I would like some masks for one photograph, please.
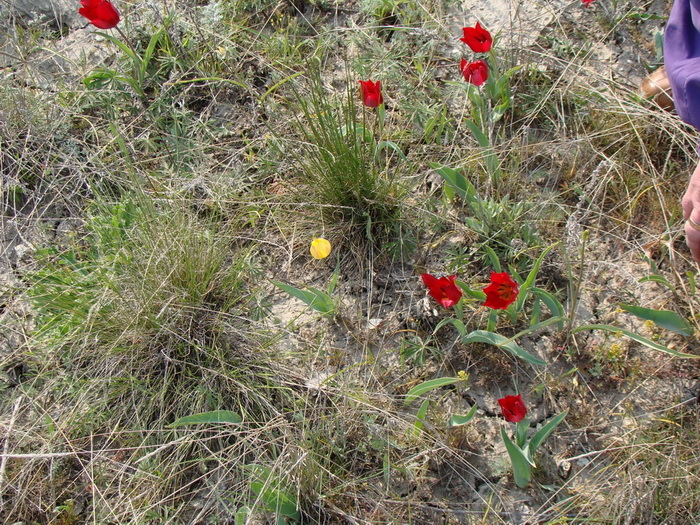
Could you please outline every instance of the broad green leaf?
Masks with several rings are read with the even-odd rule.
[[[506,112],[511,106],[511,101],[509,99],[497,105],[493,108],[492,117],[494,122],[498,122],[503,116]]]
[[[209,424],[218,423],[237,424],[242,422],[241,416],[234,412],[226,410],[218,410],[182,417],[167,427],[173,427],[198,424]]]
[[[247,465],[246,469],[250,471],[255,478],[250,481],[250,487],[256,494],[261,496],[263,501],[268,507],[279,515],[286,516],[293,520],[299,520],[301,516],[297,508],[297,500],[294,494],[282,488],[281,487],[278,479],[272,475],[272,471],[268,468],[260,465]]]
[[[540,255],[536,261],[521,288],[528,290],[533,286],[540,268],[545,256],[555,247],[559,244],[555,243],[544,250]]]
[[[552,418],[538,431],[534,435],[530,440],[529,447],[532,456],[538,448],[555,429],[564,419],[568,413],[568,409],[560,414]]]
[[[530,321],[530,325],[533,326],[540,322],[541,305],[540,307],[542,301],[539,297],[535,297],[535,299],[533,302]]]
[[[376,149],[377,147],[377,153],[381,152],[382,149],[388,148],[392,150],[397,153],[401,160],[407,160],[407,158],[399,146],[395,142],[391,141],[382,141],[377,144]]]
[[[515,434],[514,434],[516,446],[524,452],[525,456],[533,467],[535,466],[527,447],[527,434],[529,429],[530,423],[529,418],[525,418],[520,421],[516,423]]]
[[[659,284],[662,284],[672,290],[675,288],[667,279],[662,276],[658,275],[649,275],[651,276],[644,277],[639,279],[638,283],[651,282],[655,282]]]
[[[563,330],[564,325],[565,313],[564,307],[558,299],[554,295],[547,291],[536,287],[532,287],[529,292],[535,295],[544,302],[554,316],[555,316],[563,319],[559,324],[559,329]]]
[[[515,356],[535,365],[543,366],[547,364],[545,361],[531,354],[517,345],[511,340],[499,334],[482,330],[476,330],[467,335],[462,341],[466,343],[473,342],[479,342],[491,344],[507,350]]]
[[[496,328],[498,320],[498,311],[493,309],[491,310],[490,311],[489,316],[487,321],[486,332],[493,332]]]
[[[655,324],[663,328],[684,336],[692,336],[694,332],[693,327],[683,318],[675,312],[663,310],[658,310],[637,306],[625,304],[620,304],[620,308],[642,319],[651,321]]]
[[[455,190],[462,199],[469,203],[474,202],[477,198],[476,190],[472,183],[465,178],[460,169],[451,168],[432,162],[428,164]]]
[[[309,290],[303,290],[287,284],[275,281],[272,281],[273,284],[291,295],[303,301],[308,306],[325,315],[331,315],[335,310],[335,305],[333,299],[326,293],[313,287],[309,287]]]
[[[418,397],[428,392],[444,386],[456,383],[460,380],[458,377],[444,377],[426,381],[410,389],[408,393],[406,394],[405,405],[409,404]]]
[[[487,255],[493,269],[497,273],[501,273],[502,271],[501,265],[497,255],[491,247],[487,245],[483,245],[483,248]]]
[[[300,513],[297,508],[297,501],[294,495],[287,491],[281,490],[270,489],[263,491],[262,498],[266,505],[272,509],[275,512],[294,520],[298,521],[301,517]]]
[[[337,283],[340,271],[339,262],[340,262],[338,258],[338,260],[334,272],[331,278],[328,286],[328,290],[327,294],[330,296],[335,290]]]
[[[609,325],[595,324],[593,325],[586,325],[578,327],[571,332],[574,333],[589,330],[602,330],[614,333],[620,333],[652,349],[666,353],[675,357],[691,359],[699,359],[700,355],[686,354],[670,349],[633,332]]]
[[[257,494],[261,496],[263,501],[268,508],[276,513],[290,518],[296,520],[300,519],[300,514],[297,509],[296,498],[286,491],[269,488],[265,489],[265,483],[258,481],[254,481],[250,483],[251,489]]]
[[[519,293],[516,302],[515,310],[520,311],[529,292],[534,285],[539,270],[544,258],[558,243],[555,243],[544,250],[535,262],[528,276],[520,287]]]
[[[501,428],[501,435],[510,458],[516,484],[521,488],[525,488],[531,479],[531,466],[524,451],[515,445],[508,436],[503,426]]]
[[[460,426],[465,424],[469,422],[475,415],[477,411],[477,406],[475,403],[466,415],[459,415],[453,414],[450,419],[449,426],[453,427],[456,426]]]
[[[500,170],[498,166],[498,160],[494,151],[490,140],[480,127],[473,121],[469,120],[465,120],[464,123],[472,133],[481,147],[485,149],[483,157],[489,174],[492,180],[500,178]]]
[[[481,147],[483,148],[487,148],[491,146],[491,142],[486,135],[478,125],[473,121],[469,120],[465,120],[464,123],[469,129],[472,133]]]
[[[443,189],[443,193],[444,195],[447,199],[449,201],[453,200],[455,196],[455,191],[453,187],[448,184],[448,185],[444,186]]]
[[[689,283],[689,292],[691,296],[695,296],[696,288],[695,273],[691,271],[687,271],[686,276],[688,277]]]
[[[251,512],[250,508],[246,506],[242,506],[244,507],[239,508],[235,513],[234,525],[245,525]]]
[[[482,291],[477,290],[473,290],[463,281],[455,279],[454,283],[461,289],[463,293],[473,298],[482,302],[486,300],[486,294]]]
[[[165,28],[163,25],[157,32],[153,34],[145,51],[142,59],[140,62],[140,78],[143,79],[151,59],[156,46],[162,38]]]
[[[512,341],[517,339],[522,336],[530,334],[535,333],[541,329],[556,323],[560,323],[567,318],[557,316],[553,316],[543,321],[538,322],[519,332],[513,336],[508,339],[508,340]]]
[[[461,337],[464,337],[466,334],[466,328],[463,323],[463,322],[457,319],[453,318],[445,318],[440,321],[433,331],[433,334],[437,334],[438,330],[447,324],[453,325],[458,331]]]
[[[429,399],[426,398],[422,403],[416,415],[416,420],[414,424],[415,430],[415,436],[419,435],[424,425],[425,417],[426,417],[429,404]]]
[[[135,64],[140,64],[141,60],[132,50],[127,44],[123,42],[119,39],[109,34],[101,32],[96,32],[96,34],[109,41],[113,44],[120,48],[126,55],[130,57]]]

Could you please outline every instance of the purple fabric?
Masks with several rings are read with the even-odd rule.
[[[700,131],[700,0],[675,0],[667,24],[664,37],[664,59],[668,77],[670,82],[675,107],[680,117]]]

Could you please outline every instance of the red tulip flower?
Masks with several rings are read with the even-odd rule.
[[[520,394],[516,396],[509,395],[504,398],[498,399],[498,402],[501,408],[503,417],[509,422],[513,423],[517,423],[524,419],[525,415],[528,413]]]
[[[594,0],[581,0],[583,4],[584,4],[587,9]]]
[[[380,81],[374,82],[369,80],[365,81],[359,81],[361,97],[364,105],[368,107],[375,108],[379,106],[383,103],[383,98],[380,87]]]
[[[439,303],[447,309],[458,303],[462,296],[462,292],[454,283],[456,275],[438,278],[426,273],[421,275],[422,280],[429,290],[429,295],[435,299]]]
[[[492,38],[489,32],[480,26],[480,22],[477,22],[475,27],[464,27],[463,30],[464,36],[460,40],[469,46],[471,50],[477,53],[486,53],[491,49],[492,43]]]
[[[488,79],[488,67],[486,62],[482,60],[478,60],[469,63],[464,59],[462,59],[461,68],[466,82],[479,86],[483,84]]]
[[[484,306],[494,309],[506,309],[510,304],[514,302],[517,297],[519,289],[518,284],[505,272],[497,273],[492,271],[491,276],[491,283],[482,290],[487,296]]]
[[[82,8],[79,9],[79,14],[88,19],[90,23],[100,29],[112,29],[119,23],[120,19],[119,13],[109,0],[81,0]]]

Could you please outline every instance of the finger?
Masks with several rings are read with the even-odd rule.
[[[698,164],[691,176],[687,189],[682,199],[682,205],[684,217],[687,220],[693,212],[694,208],[697,209],[700,214],[700,164]],[[694,220],[698,218],[694,216]]]
[[[685,221],[690,217],[694,207],[692,198],[687,194],[682,198],[683,217]]]
[[[700,262],[700,230],[695,227],[688,221],[685,224],[686,243],[688,246],[695,261]]]

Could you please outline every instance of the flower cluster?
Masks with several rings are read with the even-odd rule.
[[[483,306],[496,310],[504,310],[516,300],[519,290],[518,283],[511,278],[506,272],[491,272],[491,283],[483,289],[486,299]],[[462,296],[462,292],[459,287],[455,284],[456,275],[438,278],[429,274],[425,273],[420,275],[424,283],[428,288],[428,293],[432,297],[440,304],[446,308],[450,308],[458,303]]]
[[[476,53],[487,53],[491,50],[492,40],[490,33],[477,22],[475,27],[463,27],[463,36],[460,40],[470,47],[471,50]],[[461,62],[461,70],[466,82],[479,86],[483,84],[488,78],[489,71],[487,62],[483,59],[479,59],[469,62],[463,58]]]
[[[488,53],[491,49],[493,41],[491,34],[478,23],[473,27],[463,27],[463,37],[459,39],[471,48],[473,52],[481,54]],[[489,74],[489,68],[487,63],[484,59],[480,58],[469,62],[463,58],[460,65],[461,70],[466,82],[468,82],[476,86],[480,86],[487,81]],[[360,97],[364,105],[371,108],[377,108],[383,104],[383,97],[381,89],[380,81],[373,82],[372,80],[360,81]]]

